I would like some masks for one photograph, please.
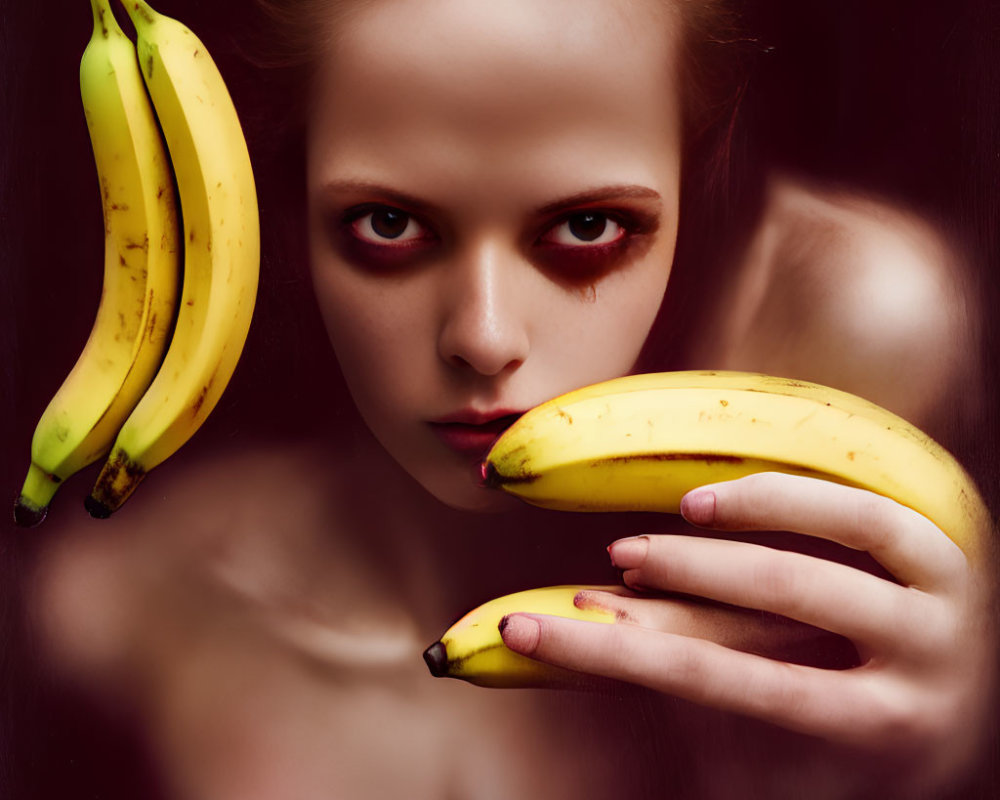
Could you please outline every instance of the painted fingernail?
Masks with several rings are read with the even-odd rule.
[[[681,501],[680,508],[683,517],[690,523],[703,526],[711,525],[715,521],[716,495],[712,490],[695,490],[685,494]]]
[[[645,559],[648,551],[648,538],[644,536],[638,536],[618,540],[614,542],[607,548],[613,565],[619,569],[628,569],[640,566]]]
[[[540,626],[538,622],[530,617],[518,614],[504,616],[498,625],[498,629],[506,646],[512,650],[529,656],[537,647],[540,637]]]

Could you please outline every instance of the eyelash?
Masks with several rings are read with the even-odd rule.
[[[611,269],[623,260],[637,242],[656,229],[657,223],[654,216],[634,210],[584,208],[571,210],[547,222],[539,231],[532,244],[535,256],[544,267],[570,276],[588,280]],[[386,271],[405,267],[431,254],[439,240],[417,215],[387,204],[373,203],[352,207],[341,215],[335,230],[343,255],[361,267]],[[545,239],[583,213],[599,216],[621,228],[621,233],[612,241],[599,244],[566,244]],[[383,243],[361,237],[356,227],[367,217],[379,211],[398,212],[407,218],[406,230],[413,223],[421,227],[422,233],[397,243],[385,236]]]

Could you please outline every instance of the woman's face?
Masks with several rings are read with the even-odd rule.
[[[673,66],[678,23],[663,3],[594,0],[379,0],[352,10],[320,65],[308,138],[308,179],[312,264],[318,298],[340,363],[360,411],[377,438],[405,469],[439,499],[455,507],[482,509],[504,505],[502,496],[479,487],[479,464],[493,438],[516,414],[560,393],[630,372],[661,302],[675,249],[680,175],[680,99]]]

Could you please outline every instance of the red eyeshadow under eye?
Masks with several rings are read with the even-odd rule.
[[[417,263],[432,251],[437,240],[431,235],[398,241],[387,238],[385,244],[370,242],[360,236],[356,230],[356,225],[367,215],[387,208],[398,209],[377,203],[354,206],[344,213],[332,215],[327,224],[327,233],[329,242],[342,258],[356,268],[374,272],[391,272],[409,267]],[[398,211],[408,217],[408,212]]]
[[[592,245],[578,246],[540,243],[536,250],[538,259],[545,267],[558,273],[561,277],[572,281],[581,280],[591,280],[617,267],[631,255],[635,248],[639,236],[627,232],[619,239],[604,245]]]
[[[392,245],[379,245],[363,241],[348,231],[342,231],[336,244],[336,249],[347,261],[358,268],[376,271],[391,271],[411,266],[428,254],[428,242],[424,240],[415,240],[411,243]]]

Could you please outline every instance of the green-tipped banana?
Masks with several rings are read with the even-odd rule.
[[[527,412],[496,441],[483,466],[486,483],[546,508],[581,511],[645,510],[677,513],[682,495],[698,486],[766,470],[817,477],[870,490],[898,501],[929,518],[970,555],[991,526],[989,515],[974,482],[951,454],[910,423],[880,407],[848,393],[807,382],[739,372],[675,372],[624,377],[568,393]]]
[[[122,0],[137,30],[139,62],[169,149],[180,200],[184,230],[184,283],[174,333],[163,363],[152,385],[121,429],[86,505],[93,516],[105,517],[121,506],[148,472],[169,457],[191,437],[212,411],[233,374],[247,335],[256,298],[259,270],[259,227],[256,191],[248,150],[238,116],[221,75],[203,43],[183,23],[155,12],[144,0]]]
[[[33,436],[30,469],[14,510],[19,525],[30,526],[42,521],[60,482],[108,453],[119,428],[152,381],[165,351],[175,309],[179,282],[180,258],[173,182],[167,155],[141,76],[135,48],[118,25],[106,0],[92,0],[95,28],[80,63],[81,94],[101,188],[105,233],[105,253],[102,298],[92,331],[80,357],[42,415]]]
[[[490,687],[573,686],[581,683],[582,677],[574,672],[538,662],[514,652],[505,646],[499,632],[499,623],[508,613],[521,612],[555,615],[574,619],[607,623],[615,622],[616,616],[612,612],[596,608],[578,608],[573,601],[578,592],[589,589],[607,589],[612,587],[567,585],[526,590],[494,599],[469,612],[444,633],[440,640],[425,650],[424,658],[432,674],[438,677],[455,677],[478,685]]]

